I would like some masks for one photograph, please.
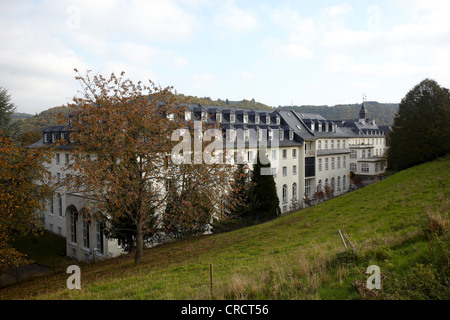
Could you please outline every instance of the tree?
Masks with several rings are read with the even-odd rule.
[[[113,72],[109,78],[98,75],[91,77],[89,71],[84,77],[77,72],[77,78],[82,86],[81,97],[74,97],[74,103],[68,106],[75,112],[70,118],[71,138],[73,142],[73,161],[68,168],[74,172],[66,182],[69,189],[84,195],[93,200],[86,205],[91,212],[101,211],[106,219],[114,222],[123,216],[126,225],[135,228],[134,235],[136,244],[135,263],[142,261],[145,235],[160,231],[158,219],[164,212],[169,195],[168,186],[169,181],[176,181],[173,186],[181,196],[188,191],[183,182],[189,177],[193,179],[191,185],[200,194],[209,194],[217,191],[221,180],[216,178],[221,173],[215,170],[216,166],[196,165],[173,165],[170,157],[176,142],[171,140],[171,133],[187,126],[184,116],[185,110],[180,101],[172,92],[172,88],[160,88],[150,81],[147,86],[141,82],[135,83],[124,78],[124,72],[118,78]],[[190,212],[189,218],[193,219],[202,216],[202,211],[193,209],[201,205],[208,206],[211,197],[196,197],[195,202],[185,203],[182,196],[176,206]]]
[[[4,136],[0,130],[0,271],[5,270],[11,266],[17,267],[19,264],[27,262],[26,256],[16,250],[13,246],[14,240],[21,236],[28,234],[39,234],[43,227],[43,222],[39,214],[45,208],[46,200],[52,195],[52,189],[47,183],[50,174],[42,167],[41,163],[47,159],[48,154],[43,150],[34,150],[17,147],[14,143],[11,138]]]
[[[449,90],[439,86],[437,82],[429,79],[425,79],[408,92],[401,102],[393,123],[392,130],[389,134],[388,139],[388,165],[390,169],[397,170],[402,170],[415,165],[434,159],[447,153],[450,149],[450,97]]]
[[[11,97],[8,93],[8,90],[0,87],[0,131],[2,131],[4,135],[10,137],[14,139],[16,136],[16,130],[17,132],[16,124],[11,122],[11,115],[16,111],[16,107],[11,101]]]
[[[226,205],[227,217],[234,219],[239,219],[247,217],[251,215],[252,205],[251,201],[251,197],[252,185],[251,183],[247,165],[239,163],[236,166],[233,176],[230,188],[230,192],[227,198]]]
[[[253,185],[251,191],[253,202],[252,206],[253,208],[253,215],[265,219],[269,219],[277,217],[280,211],[279,204],[279,200],[276,189],[274,178],[270,171],[270,162],[263,147],[263,149],[258,149],[257,156],[257,161],[253,168],[253,172],[251,180]]]

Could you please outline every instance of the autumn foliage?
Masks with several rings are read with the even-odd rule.
[[[179,229],[193,229],[208,222],[216,207],[215,203],[220,199],[220,186],[224,166],[217,165],[195,164],[172,165],[171,152],[178,141],[172,141],[171,136],[174,131],[181,128],[192,129],[192,124],[185,121],[185,109],[170,87],[162,88],[150,81],[146,84],[125,79],[124,72],[119,76],[112,74],[107,79],[101,75],[91,76],[89,71],[84,77],[78,73],[77,78],[82,86],[81,97],[74,97],[74,103],[69,106],[75,111],[70,118],[71,140],[73,147],[73,161],[68,167],[73,173],[66,182],[68,188],[81,194],[92,200],[86,204],[87,212],[101,212],[102,216],[97,218],[105,220],[106,227],[120,220],[120,224],[132,226],[136,245],[135,262],[141,262],[145,236],[160,232],[173,233],[175,225]],[[171,210],[164,210],[169,202]]]
[[[13,246],[13,242],[19,237],[28,234],[37,234],[43,230],[43,223],[39,214],[45,207],[47,199],[51,196],[52,192],[51,187],[46,183],[49,177],[47,172],[41,165],[46,158],[48,153],[43,150],[38,150],[26,149],[17,147],[11,139],[5,136],[0,132],[0,271],[7,269],[9,267],[14,267],[27,262],[26,256],[16,250]]]

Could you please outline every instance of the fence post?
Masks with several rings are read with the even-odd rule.
[[[338,230],[339,234],[344,245],[346,251],[348,251],[348,249],[346,245],[345,241],[340,230]]]

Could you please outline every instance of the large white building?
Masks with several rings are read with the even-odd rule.
[[[322,190],[327,186],[331,187],[334,195],[339,195],[348,191],[350,186],[350,172],[363,176],[373,177],[385,171],[383,156],[386,150],[386,127],[377,126],[374,120],[368,118],[366,108],[363,102],[358,120],[330,121],[317,114],[301,114],[290,109],[268,110],[252,110],[200,105],[189,105],[185,115],[185,120],[197,120],[206,123],[218,122],[225,136],[224,145],[243,150],[243,160],[251,165],[256,162],[258,146],[267,146],[267,155],[271,163],[271,170],[274,177],[280,202],[281,215],[305,205],[305,199],[311,199],[316,190]],[[86,201],[82,196],[61,188],[55,195],[43,215],[46,229],[66,238],[68,256],[81,260],[102,259],[120,254],[122,250],[116,240],[108,239],[103,233],[103,225],[94,219],[90,221],[84,220],[81,216]],[[63,179],[64,175],[70,173],[65,171],[65,164],[71,161],[71,144],[60,146],[47,168],[56,182]],[[29,147],[37,147],[54,143],[61,138],[69,139],[69,128],[60,126],[47,128],[43,133],[43,138]]]

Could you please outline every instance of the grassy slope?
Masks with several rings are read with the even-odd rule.
[[[66,287],[67,274],[62,273],[0,290],[0,299],[210,299],[209,267],[212,262],[214,270],[214,299],[361,299],[360,295],[352,283],[356,280],[365,281],[364,270],[371,264],[379,265],[384,276],[382,298],[415,298],[414,288],[422,288],[420,280],[429,277],[434,287],[442,289],[439,283],[434,282],[441,274],[432,268],[443,255],[448,265],[448,237],[436,245],[429,242],[422,232],[427,220],[427,212],[436,211],[447,214],[450,207],[450,156],[442,159],[403,171],[375,184],[305,210],[279,218],[270,222],[228,233],[191,238],[146,250],[143,263],[135,266],[132,256],[124,256],[104,262],[91,265],[81,265],[81,290],[70,291]],[[339,229],[345,232],[357,249],[359,259],[354,262],[341,256],[344,249],[338,234]],[[419,298],[449,297],[448,286],[441,291],[422,296],[417,292]],[[308,222],[305,228],[305,214]],[[425,266],[421,268],[416,263],[420,263]]]

